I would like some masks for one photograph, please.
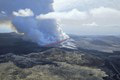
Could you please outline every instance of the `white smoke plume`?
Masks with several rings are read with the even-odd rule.
[[[37,10],[33,10],[35,9],[31,7],[32,5],[31,3],[31,6],[27,4],[26,5],[30,6],[30,8],[24,7],[26,8],[22,8],[18,10],[19,9],[14,9],[16,10],[12,12],[12,14],[14,17],[12,18],[12,22],[15,27],[19,33],[24,33],[24,37],[25,37],[30,40],[39,44],[40,45],[47,45],[63,41],[67,39],[68,37],[69,39],[68,35],[65,34],[60,27],[60,26],[57,22],[57,20],[53,19],[41,19],[43,18],[36,19],[36,15],[37,16],[41,14],[49,14],[47,13],[52,12],[54,11],[52,7],[53,0],[38,0],[40,3],[39,8]],[[17,1],[19,0],[15,0]],[[20,0],[22,1],[24,0]],[[28,2],[27,0],[26,2]]]

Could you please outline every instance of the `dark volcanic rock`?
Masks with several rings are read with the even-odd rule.
[[[18,55],[11,53],[10,53],[4,55],[0,55],[0,62],[6,62],[10,61],[17,65],[19,67],[23,68],[27,68],[32,67],[36,65],[47,65],[45,64],[51,65],[58,66],[57,63],[58,62],[65,62],[69,64],[75,65],[88,66],[94,67],[101,66],[104,64],[103,60],[101,60],[101,59],[94,56],[87,55],[87,56],[81,52],[77,51],[69,51],[62,49],[57,48],[53,48],[42,52],[34,53],[26,54]]]
[[[0,79],[3,80],[29,80],[103,80],[103,76],[105,80],[114,79],[114,78],[118,79],[119,78],[119,74],[120,68],[119,70],[120,65],[119,62],[120,58],[119,54],[119,44],[113,43],[115,42],[113,41],[117,39],[112,39],[114,37],[106,37],[108,38],[103,37],[97,38],[99,37],[73,37],[76,41],[75,43],[77,44],[78,50],[70,49],[66,48],[52,47],[41,47],[36,44],[22,39],[22,36],[11,33],[13,34],[0,34]],[[109,49],[111,49],[112,47],[112,51],[114,50],[118,50],[118,51],[114,51],[114,53],[109,53]],[[104,48],[109,48],[106,53],[104,50]],[[110,77],[106,77],[106,71],[109,76]],[[115,70],[113,66],[115,66],[115,69],[116,67],[118,71]],[[113,49],[114,45],[116,47]],[[119,42],[120,41],[116,42],[119,43]],[[112,65],[111,63],[112,61]]]
[[[22,39],[22,35],[21,35],[14,33],[3,33],[5,34],[0,34],[0,55],[10,53],[18,54],[19,55],[24,54],[28,54],[34,52],[38,52],[43,51],[49,49],[51,49],[46,47],[41,47],[35,43],[28,41]]]
[[[26,56],[22,55],[23,56],[12,54],[13,53],[9,53],[5,55],[1,55],[0,57],[0,61],[1,63],[10,61],[17,65],[19,67],[23,68],[27,68],[32,67],[36,65],[41,65],[50,64],[53,65],[51,64],[56,65],[56,64],[51,61],[47,60],[44,60],[43,58],[43,60],[39,58],[31,57],[24,55]],[[37,55],[38,55],[38,54],[37,53]]]

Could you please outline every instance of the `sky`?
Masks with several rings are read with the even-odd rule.
[[[8,32],[6,33],[12,32],[10,28],[5,26],[9,26],[5,24],[1,24],[0,31],[2,33]]]
[[[39,14],[39,4],[37,1],[33,0],[28,0],[32,2],[30,2],[28,7],[27,8],[23,3],[22,7],[21,4],[18,5],[17,6],[20,6],[15,9],[12,10],[11,8],[13,7],[17,7],[14,5],[15,6],[9,6],[10,7],[8,11],[8,5],[11,4],[11,5],[15,3],[10,0],[0,0],[0,10],[1,14],[18,15],[23,16],[21,15],[31,16],[35,16],[37,19],[42,18],[53,18],[57,20],[61,26],[64,31],[69,34],[86,35],[120,35],[120,0],[54,0],[53,6],[54,8],[54,12],[52,12],[45,14],[44,13],[40,15]],[[0,32],[4,32],[2,31],[4,30],[6,33],[8,29],[10,25],[4,24],[4,25],[2,24],[0,28]],[[3,30],[3,26],[7,26],[7,30],[6,28],[4,29]],[[18,4],[18,0],[16,0],[16,3]],[[13,11],[10,13],[10,9]],[[20,0],[23,1],[24,4],[24,0]],[[2,19],[1,16],[0,18]],[[44,1],[46,0],[42,0]],[[53,0],[49,0],[51,1]],[[26,7],[26,9],[24,8]]]

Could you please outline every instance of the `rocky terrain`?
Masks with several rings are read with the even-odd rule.
[[[21,35],[18,35],[14,33],[8,34],[0,34],[0,80],[120,80],[120,74],[119,76],[120,68],[120,58],[119,51],[120,41],[119,37],[108,36],[106,37],[91,37],[75,36],[71,35],[71,38],[74,39],[73,43],[75,43],[78,49],[74,49],[62,47],[41,47],[34,43],[27,41],[23,40]]]
[[[71,39],[72,37],[74,39],[76,44],[78,45],[76,46],[84,49],[92,50],[95,50],[103,52],[113,53],[115,51],[120,51],[120,37],[118,36],[81,36],[71,35]]]

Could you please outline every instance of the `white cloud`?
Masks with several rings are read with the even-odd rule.
[[[34,16],[34,14],[32,10],[27,8],[25,9],[21,9],[17,11],[19,12],[13,11],[13,15],[16,16],[26,17],[29,16]]]
[[[111,8],[103,7],[98,7],[100,8],[95,8],[88,11],[80,11],[76,9],[71,10],[73,11],[63,12],[54,12],[46,14],[42,14],[36,17],[37,19],[44,18],[51,18],[60,19],[61,21],[65,20],[68,21],[69,24],[73,23],[74,21],[78,24],[80,25],[89,24],[91,23],[91,25],[95,25],[97,24],[101,26],[110,26],[108,25],[112,26],[116,26],[115,25],[119,26],[120,24],[120,10],[115,9]],[[70,22],[71,21],[73,22]]]
[[[37,19],[46,18],[60,19],[65,19],[72,20],[70,19],[75,20],[83,20],[87,18],[88,16],[86,12],[82,12],[76,9],[71,10],[73,11],[65,12],[53,12],[46,14],[42,14],[36,17]]]
[[[91,23],[85,24],[82,25],[85,26],[100,26],[94,22]]]
[[[108,7],[97,7],[99,8],[95,8],[85,11],[81,11],[76,9],[70,10],[72,11],[62,12],[54,12],[46,14],[43,14],[36,17],[39,18],[53,18],[58,19],[60,20],[62,25],[64,26],[62,27],[66,32],[71,33],[71,32],[77,34],[92,34],[90,35],[97,34],[95,35],[103,34],[101,35],[108,34],[106,35],[113,34],[120,34],[120,30],[119,32],[120,26],[120,10]]]
[[[54,4],[52,5],[54,5],[54,9],[57,11],[63,11],[67,9],[68,8],[72,8],[73,10],[73,5],[70,4],[75,4],[77,1],[77,3],[82,0],[54,0]],[[62,6],[61,7],[61,5],[62,5]]]
[[[95,8],[90,11],[90,12],[93,17],[101,19],[101,18],[108,19],[113,19],[111,18],[118,19],[116,18],[120,19],[120,10],[115,9],[111,8],[99,7],[101,8]]]
[[[120,10],[115,9],[111,8],[99,7],[101,8],[96,8],[91,10],[90,13],[92,17],[93,20],[95,21],[99,24],[107,25],[111,26],[118,25],[116,26],[120,25]]]
[[[57,11],[63,11],[70,10],[74,8],[77,8],[79,10],[87,10],[100,7],[101,6],[113,8],[118,9],[120,9],[120,4],[119,6],[120,0],[54,0],[54,4],[52,5],[54,5],[54,9]]]

